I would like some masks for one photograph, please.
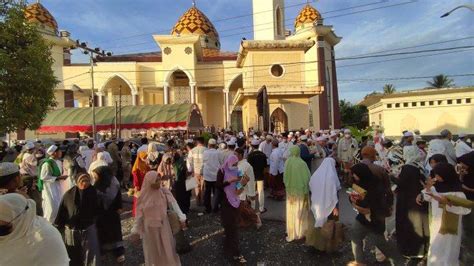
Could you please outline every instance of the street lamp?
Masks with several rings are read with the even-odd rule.
[[[467,5],[463,5],[456,7],[450,11],[442,15],[441,18],[447,17],[448,16],[453,12],[458,9],[465,8],[466,8],[474,12],[474,5],[470,4],[465,4]]]

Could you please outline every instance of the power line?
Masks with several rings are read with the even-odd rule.
[[[268,25],[272,24],[272,27],[258,29],[256,30],[253,29],[248,31],[243,31],[235,33],[220,36],[221,39],[224,38],[242,35],[244,34],[253,33],[256,31],[260,31],[269,30],[273,29],[273,23],[269,22],[270,23],[263,23],[259,24],[242,26],[221,30],[220,29],[219,33],[237,30],[240,30],[244,28],[251,28],[257,26]],[[415,2],[418,0],[412,0],[408,1],[395,4],[387,5],[379,7],[357,11],[335,16],[329,16],[324,19],[336,18],[356,14],[377,10],[389,8],[399,6],[410,4]],[[378,2],[360,5],[350,7],[337,10],[334,10],[321,13],[323,14],[331,12],[336,12],[363,7],[367,6],[381,4],[387,1],[378,1]],[[151,41],[143,42],[132,44],[131,46],[138,46],[142,45],[156,43]],[[123,46],[118,46],[112,47],[110,48],[116,50],[118,48],[125,48],[130,46],[124,44]],[[285,22],[294,21],[294,19],[285,19]],[[182,38],[191,37],[193,36],[182,36]],[[292,24],[286,24],[286,26],[292,26]],[[124,49],[118,49],[119,51]],[[139,49],[135,51],[140,51]]]

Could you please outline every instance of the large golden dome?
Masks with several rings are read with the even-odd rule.
[[[47,28],[52,31],[56,33],[58,30],[58,25],[55,19],[51,14],[41,3],[37,2],[38,3],[31,4],[27,6],[24,12],[26,18],[28,22],[38,24],[45,28]]]
[[[218,33],[214,26],[208,18],[207,16],[194,6],[193,6],[183,14],[173,28],[171,35],[189,35],[193,34],[200,35],[206,35],[210,37],[218,39],[219,37]]]
[[[297,29],[305,24],[310,23],[314,23],[322,19],[322,17],[319,11],[315,8],[309,4],[308,4],[301,10],[295,21],[295,29]]]

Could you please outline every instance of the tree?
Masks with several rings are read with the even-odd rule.
[[[356,127],[360,129],[365,129],[368,125],[368,112],[367,107],[360,105],[354,105],[347,101],[341,100],[339,105],[340,109],[342,123],[342,127],[346,127],[351,126]]]
[[[427,81],[427,84],[434,88],[446,88],[455,86],[454,81],[454,80],[449,78],[447,75],[440,74],[435,76],[432,79],[432,81]]]
[[[396,92],[395,86],[392,84],[385,84],[383,88],[383,93],[386,94],[392,94]]]
[[[39,32],[35,25],[28,23],[25,18],[23,11],[25,7],[24,1],[2,1],[0,8],[0,129],[5,132],[10,132],[20,129],[37,129],[45,118],[47,111],[56,105],[54,91],[55,86],[58,82],[52,69],[53,62],[49,46]]]

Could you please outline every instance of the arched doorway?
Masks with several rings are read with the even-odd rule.
[[[243,132],[243,123],[242,108],[239,106],[232,111],[231,116],[231,125],[230,125],[232,130],[235,131]]]
[[[228,84],[227,88],[228,92],[228,98],[227,102],[228,106],[226,109],[229,113],[226,118],[226,123],[227,127],[232,126],[232,129],[239,129],[239,131],[242,131],[243,125],[242,110],[242,106],[239,105],[235,106],[233,105],[233,101],[239,89],[243,88],[243,79],[242,74],[238,74],[238,75],[234,77],[232,81]]]
[[[288,130],[288,118],[286,113],[280,108],[276,108],[271,115],[270,119],[271,123],[271,131],[279,133],[284,132]]]
[[[129,82],[122,77],[118,75],[114,75],[107,80],[100,89],[98,94],[102,99],[102,106],[114,106],[116,102],[124,106],[129,106],[134,105],[134,98],[136,94],[131,86]]]
[[[186,73],[181,70],[177,70],[173,72],[170,78],[169,101],[170,104],[176,104],[191,103],[191,95],[190,82],[189,78]]]

